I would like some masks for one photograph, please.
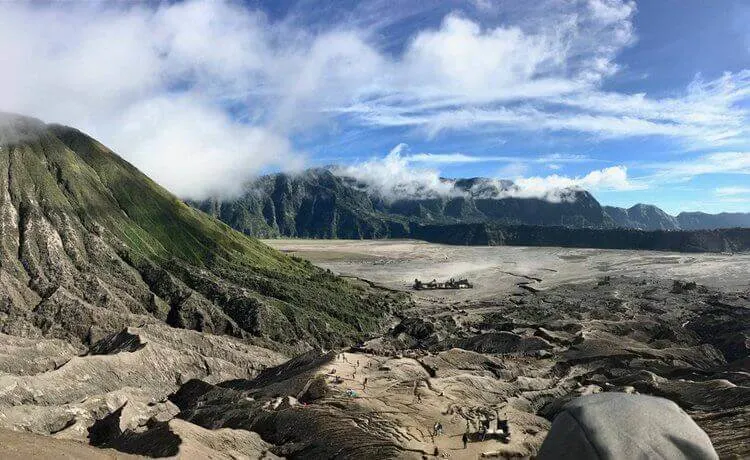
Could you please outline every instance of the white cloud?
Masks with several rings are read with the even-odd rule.
[[[301,166],[302,158],[295,152],[287,139],[266,129],[251,126],[232,120],[226,113],[210,105],[204,105],[189,96],[165,98],[153,98],[140,104],[130,106],[126,112],[122,114],[116,127],[107,131],[107,135],[115,145],[135,146],[130,151],[132,160],[150,177],[157,177],[166,188],[181,197],[198,199],[208,196],[241,194],[246,180],[259,172],[259,167],[271,165],[288,170],[294,170]]]
[[[528,173],[529,169],[529,164],[519,161],[514,161],[507,164],[496,171],[495,176],[502,178],[519,178]]]
[[[538,157],[512,156],[483,155],[479,156],[460,153],[443,153],[439,154],[427,153],[416,153],[403,156],[404,160],[409,163],[446,164],[490,163],[491,162],[507,162],[520,164],[533,163],[547,163],[553,161],[560,163],[579,163],[597,161],[582,155],[551,154]],[[400,144],[403,146],[401,152],[405,153],[409,147],[404,144]]]
[[[476,163],[500,161],[505,161],[499,157],[488,157],[474,156],[461,153],[434,154],[430,153],[419,153],[410,155],[404,158],[407,162],[412,163],[448,164],[455,164]]]
[[[201,198],[210,193],[233,194],[240,191],[242,182],[269,167],[291,168],[299,166],[305,155],[295,151],[289,140],[290,134],[316,120],[322,107],[350,100],[368,85],[381,67],[381,56],[355,33],[336,29],[313,35],[280,23],[270,23],[263,13],[229,2],[199,0],[168,4],[11,3],[0,4],[0,47],[3,51],[4,72],[0,72],[0,109],[35,116],[44,120],[72,125],[98,138],[174,192],[184,197]],[[239,108],[239,117],[230,115],[229,108]]]
[[[472,0],[475,7],[480,10],[485,11],[489,11],[493,9],[493,5],[492,0]]]
[[[728,144],[747,137],[750,70],[742,71],[706,81],[699,77],[680,95],[666,99],[601,91],[601,83],[618,71],[617,54],[637,40],[633,25],[636,3],[626,0],[552,1],[526,4],[478,2],[479,9],[495,19],[488,21],[459,12],[446,13],[439,25],[408,30],[409,39],[394,48],[387,29],[396,19],[410,23],[415,6],[394,12],[391,3],[371,3],[352,13],[336,16],[334,23],[306,24],[305,18],[270,19],[261,11],[230,1],[193,0],[182,3],[0,3],[0,40],[4,71],[0,73],[0,108],[78,127],[100,139],[176,193],[197,198],[210,193],[237,193],[241,179],[273,167],[299,166],[304,159],[289,140],[341,122],[343,126],[410,127],[429,138],[446,130],[547,131],[574,131],[605,137],[664,136],[702,145]],[[536,161],[511,157],[476,157],[458,152],[393,156],[389,170],[396,171],[402,163],[440,164],[491,161],[525,164]],[[435,182],[435,174],[419,174],[419,181]],[[547,163],[560,164],[570,161],[560,158]]]
[[[632,181],[628,178],[626,166],[615,166],[599,170],[592,171],[583,176],[577,177],[562,176],[555,174],[547,176],[523,177],[515,178],[514,183],[518,188],[517,197],[528,198],[528,197],[543,198],[554,202],[566,200],[566,191],[571,189],[593,191],[628,191],[646,188],[644,184]]]
[[[78,3],[42,5],[3,3],[0,14],[0,47],[4,53],[4,72],[0,72],[0,98],[2,109],[39,117],[47,121],[69,124],[88,132],[113,148],[172,191],[184,197],[201,198],[209,193],[230,194],[240,192],[242,181],[271,165],[285,166],[298,164],[302,156],[296,153],[284,135],[269,124],[243,124],[230,117],[223,105],[235,95],[249,89],[248,76],[263,72],[273,50],[269,48],[267,26],[263,16],[228,3],[196,1],[180,4],[162,4],[156,8],[132,4],[111,5]]]
[[[715,195],[720,196],[727,196],[746,195],[750,195],[750,187],[720,187],[715,189]]]
[[[635,40],[632,21],[636,9],[634,2],[615,0],[591,0],[582,4],[574,2],[548,2],[540,6],[519,25],[510,24],[484,28],[478,21],[455,14],[446,16],[439,28],[420,30],[407,45],[403,55],[391,61],[384,73],[385,77],[369,97],[357,99],[348,104],[330,108],[330,112],[354,118],[363,124],[390,127],[396,126],[422,128],[430,137],[444,130],[469,130],[477,127],[492,126],[502,129],[568,129],[590,131],[590,126],[580,121],[554,118],[554,113],[535,107],[570,97],[595,91],[599,82],[617,70],[614,60],[616,54]]]
[[[559,163],[581,163],[585,162],[598,161],[584,155],[576,154],[565,154],[555,153],[553,154],[543,155],[536,160],[536,162],[543,163],[547,163],[553,161]]]
[[[622,2],[615,0],[589,0],[588,2],[592,17],[597,19],[606,24],[620,24],[630,18],[635,11],[636,7],[635,2],[631,1],[626,2]],[[627,30],[622,32],[624,35],[623,40],[628,41],[632,32],[631,27],[626,27]]]
[[[440,28],[418,32],[401,59],[393,64],[401,77],[381,98],[373,97],[336,108],[334,112],[354,117],[366,125],[419,128],[431,138],[444,131],[466,131],[474,129],[509,131],[563,131],[580,132],[606,138],[660,136],[683,140],[689,147],[727,144],[748,139],[748,114],[746,103],[750,100],[750,70],[728,73],[708,82],[698,74],[678,97],[650,97],[644,93],[626,94],[600,91],[599,83],[619,70],[614,58],[622,49],[635,41],[632,19],[636,9],[634,2],[611,0],[590,0],[584,9],[573,13],[564,8],[565,2],[557,3],[554,14],[540,14],[536,27],[511,27],[483,28],[475,21],[453,15],[446,18]]]
[[[420,30],[408,44],[403,54],[390,62],[380,87],[366,101],[359,100],[335,109],[341,113],[397,112],[419,117],[416,112],[453,110],[457,106],[540,99],[564,95],[590,88],[593,83],[612,73],[614,55],[633,41],[631,18],[635,10],[632,2],[610,1],[592,1],[582,9],[572,3],[557,3],[563,9],[552,14],[537,14],[539,22],[523,28],[517,25],[503,25],[486,28],[476,21],[454,13],[446,16],[439,28]]]
[[[454,15],[449,15],[438,30],[427,30],[418,34],[409,45],[400,64],[399,75],[402,79],[398,87],[423,99],[438,98],[460,98],[472,101],[483,101],[495,97],[510,97],[515,89],[525,85],[529,96],[547,94],[551,87],[557,92],[556,82],[534,78],[544,76],[550,68],[561,66],[565,51],[565,44],[555,36],[526,34],[518,27],[500,27],[484,31],[476,22]]]
[[[587,133],[608,138],[659,136],[681,139],[692,145],[702,146],[722,144],[746,140],[749,133],[747,126],[749,113],[742,104],[750,100],[750,70],[733,74],[729,73],[707,83],[698,78],[687,88],[684,98],[649,99],[644,94],[628,95],[601,92],[593,90],[579,91],[537,99],[535,105],[505,106],[479,108],[468,106],[427,111],[406,107],[384,106],[365,106],[349,107],[350,113],[356,113],[366,123],[372,125],[423,128],[431,137],[443,131],[457,131],[489,127],[509,131],[521,129],[525,131],[567,131]]]
[[[410,168],[408,159],[401,155],[408,147],[404,144],[399,144],[391,150],[387,156],[381,159],[374,159],[355,165],[334,168],[333,172],[338,175],[355,178],[370,191],[387,199],[394,199],[410,197],[421,198],[452,195],[456,193],[451,184],[442,180],[438,170],[423,168]]]
[[[732,106],[750,96],[750,71],[741,71],[737,73],[727,73],[712,81],[707,82],[698,75],[687,87],[683,98],[649,99],[645,93],[628,95],[615,93],[594,93],[578,95],[558,102],[596,112],[638,117],[675,123],[690,123],[717,125],[730,123],[736,124],[739,116],[744,113],[740,111],[734,112],[730,110]]]
[[[585,110],[594,115],[587,117],[590,131],[600,130],[611,135],[638,135],[657,134],[713,143],[730,140],[747,133],[746,127],[748,111],[742,107],[742,102],[750,99],[750,70],[744,70],[736,73],[727,73],[711,81],[705,81],[698,75],[688,86],[683,97],[675,98],[650,99],[644,93],[629,95],[614,93],[591,92],[557,100],[556,102],[572,107]],[[569,119],[582,119],[580,115],[574,115]],[[578,128],[586,129],[579,123]]]
[[[625,166],[616,166],[590,172],[584,176],[572,177],[558,175],[523,177],[528,170],[528,164],[521,162],[511,162],[496,172],[496,178],[489,178],[491,182],[484,182],[468,192],[455,188],[452,181],[441,178],[440,170],[412,167],[410,159],[415,155],[404,155],[409,147],[402,143],[393,148],[385,158],[375,158],[358,164],[332,169],[335,174],[356,179],[367,190],[388,200],[403,198],[424,198],[471,195],[497,199],[512,198],[536,198],[554,202],[569,200],[574,198],[571,190],[603,191],[608,190],[624,191],[644,189],[645,184],[629,179]],[[512,184],[504,179],[512,179]]]
[[[697,176],[711,174],[724,174],[728,173],[745,175],[750,174],[750,152],[717,152],[690,159],[678,161],[648,164],[643,167],[654,171],[648,180],[655,181],[685,181]]]

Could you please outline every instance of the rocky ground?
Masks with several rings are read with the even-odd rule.
[[[231,458],[235,450],[247,453],[268,451],[267,446],[256,434],[229,430],[209,431],[173,418],[180,411],[166,398],[188,380],[199,378],[207,382],[217,383],[230,379],[256,376],[260,370],[287,360],[278,353],[243,343],[231,338],[172,328],[165,325],[150,324],[140,327],[130,327],[98,342],[85,353],[80,353],[68,343],[57,339],[23,338],[0,334],[0,426],[17,431],[48,435],[56,439],[42,438],[33,442],[47,448],[36,452],[33,458],[58,458],[53,453],[71,448],[68,458],[82,458],[85,451],[73,444],[59,443],[55,440],[72,440],[100,446],[107,445],[120,451],[161,457],[181,454],[193,459],[200,451],[210,453],[213,458]],[[13,449],[10,434],[5,433],[5,442],[0,443],[0,458],[28,452],[27,438],[18,438]],[[136,437],[127,442],[123,440],[112,441],[113,432],[126,432],[132,437],[147,430],[158,442]],[[92,458],[113,458],[115,453],[94,449],[87,454]],[[116,415],[116,428],[111,422]]]
[[[750,291],[741,256],[698,256],[624,252],[519,252],[514,260],[505,252],[503,265],[466,247],[468,254],[429,244],[422,253],[409,248],[400,258],[363,241],[366,250],[328,251],[312,244],[306,254],[300,242],[285,242],[299,254],[346,275],[366,277],[377,284],[404,289],[409,278],[473,275],[477,289],[457,292],[420,293],[386,333],[349,349],[312,350],[287,361],[287,357],[233,338],[173,328],[158,323],[138,324],[99,340],[83,352],[60,339],[28,339],[0,334],[0,426],[29,434],[0,431],[2,457],[20,458],[32,441],[42,459],[45,452],[70,452],[69,458],[126,458],[133,456],[200,458],[426,458],[533,458],[560,406],[577,395],[607,391],[652,394],[675,400],[708,433],[722,458],[744,458],[750,455]],[[490,435],[483,440],[477,432],[484,421],[495,429],[497,420],[508,420],[511,436],[507,443]],[[462,434],[468,430],[472,435],[464,450]],[[441,434],[432,433],[436,421],[444,426]]]
[[[750,428],[750,380],[747,348],[750,319],[750,300],[746,294],[728,294],[689,284],[639,280],[617,277],[539,292],[522,290],[495,302],[464,303],[443,307],[417,306],[385,336],[370,341],[346,353],[311,354],[254,380],[239,380],[214,386],[195,381],[184,385],[174,400],[182,411],[179,416],[207,428],[248,428],[276,446],[274,453],[294,457],[327,457],[341,455],[353,458],[423,457],[435,454],[454,458],[501,457],[532,457],[540,445],[555,414],[564,403],[577,395],[608,391],[661,395],[677,402],[708,432],[722,457],[747,457]],[[498,419],[510,421],[511,439],[507,444],[495,439],[473,439],[464,450],[460,437],[467,430],[477,434],[481,422],[489,420],[494,428]],[[443,424],[444,434],[434,436],[431,432],[435,421]],[[278,407],[270,413],[268,406],[275,396]]]

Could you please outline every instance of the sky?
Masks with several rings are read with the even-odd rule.
[[[199,0],[183,2],[0,2],[0,46],[4,71],[0,72],[0,109],[74,126],[102,141],[170,190],[184,198],[237,195],[246,181],[260,174],[332,165],[382,188],[405,182],[441,189],[440,177],[486,177],[515,180],[524,196],[550,197],[563,187],[587,188],[604,204],[622,206],[650,202],[673,214],[683,211],[750,211],[750,3],[743,0],[541,0],[533,3],[508,0],[433,1],[377,0],[367,2],[290,0],[230,2]]]

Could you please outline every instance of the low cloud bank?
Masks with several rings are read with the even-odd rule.
[[[443,196],[457,196],[459,193],[450,182],[443,180],[437,170],[426,168],[411,168],[409,158],[401,154],[408,148],[405,144],[399,144],[390,151],[388,155],[380,159],[374,159],[350,166],[338,166],[331,168],[334,174],[355,179],[369,191],[391,201],[401,198],[433,198]]]
[[[376,158],[354,165],[333,167],[332,172],[337,175],[355,179],[365,190],[386,200],[411,199],[469,196],[476,198],[504,199],[509,198],[531,198],[545,200],[551,202],[575,201],[575,191],[633,190],[645,187],[629,179],[626,166],[615,166],[592,171],[583,176],[573,177],[558,175],[524,177],[504,178],[485,178],[466,187],[464,183],[458,183],[454,180],[443,178],[438,170],[411,166],[422,161],[426,154],[407,155],[407,145],[399,144],[383,158]]]

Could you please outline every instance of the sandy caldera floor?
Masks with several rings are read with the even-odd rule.
[[[685,409],[708,434],[722,458],[747,458],[750,414],[746,341],[750,316],[750,254],[703,254],[540,247],[473,247],[441,245],[409,240],[303,240],[283,239],[264,241],[274,247],[346,276],[354,276],[394,289],[412,292],[416,306],[403,312],[403,320],[382,337],[367,341],[361,351],[332,360],[315,371],[344,377],[343,385],[362,393],[356,400],[361,413],[390,414],[388,423],[405,452],[428,454],[437,448],[440,457],[460,458],[497,457],[532,457],[541,444],[556,409],[568,399],[583,394],[610,391],[656,395],[669,398]],[[513,433],[510,444],[474,440],[463,450],[461,433],[476,433],[481,419],[508,419]],[[427,291],[410,291],[414,278],[444,280],[451,277],[470,279],[476,289]],[[430,428],[438,420],[445,426],[445,436],[430,437]],[[367,367],[372,359],[385,360]]]
[[[677,279],[732,291],[744,291],[750,287],[750,254],[702,254],[625,250],[612,250],[545,247],[521,247],[499,246],[490,247],[442,245],[413,240],[338,240],[268,239],[263,242],[275,248],[308,259],[314,263],[342,275],[360,277],[394,289],[408,289],[417,277],[423,281],[457,278],[467,278],[475,285],[475,289],[456,291],[422,291],[417,294],[425,299],[450,301],[483,300],[513,291],[519,283],[529,283],[536,288],[545,289],[563,284],[587,281],[606,275],[623,275],[642,278]]]

